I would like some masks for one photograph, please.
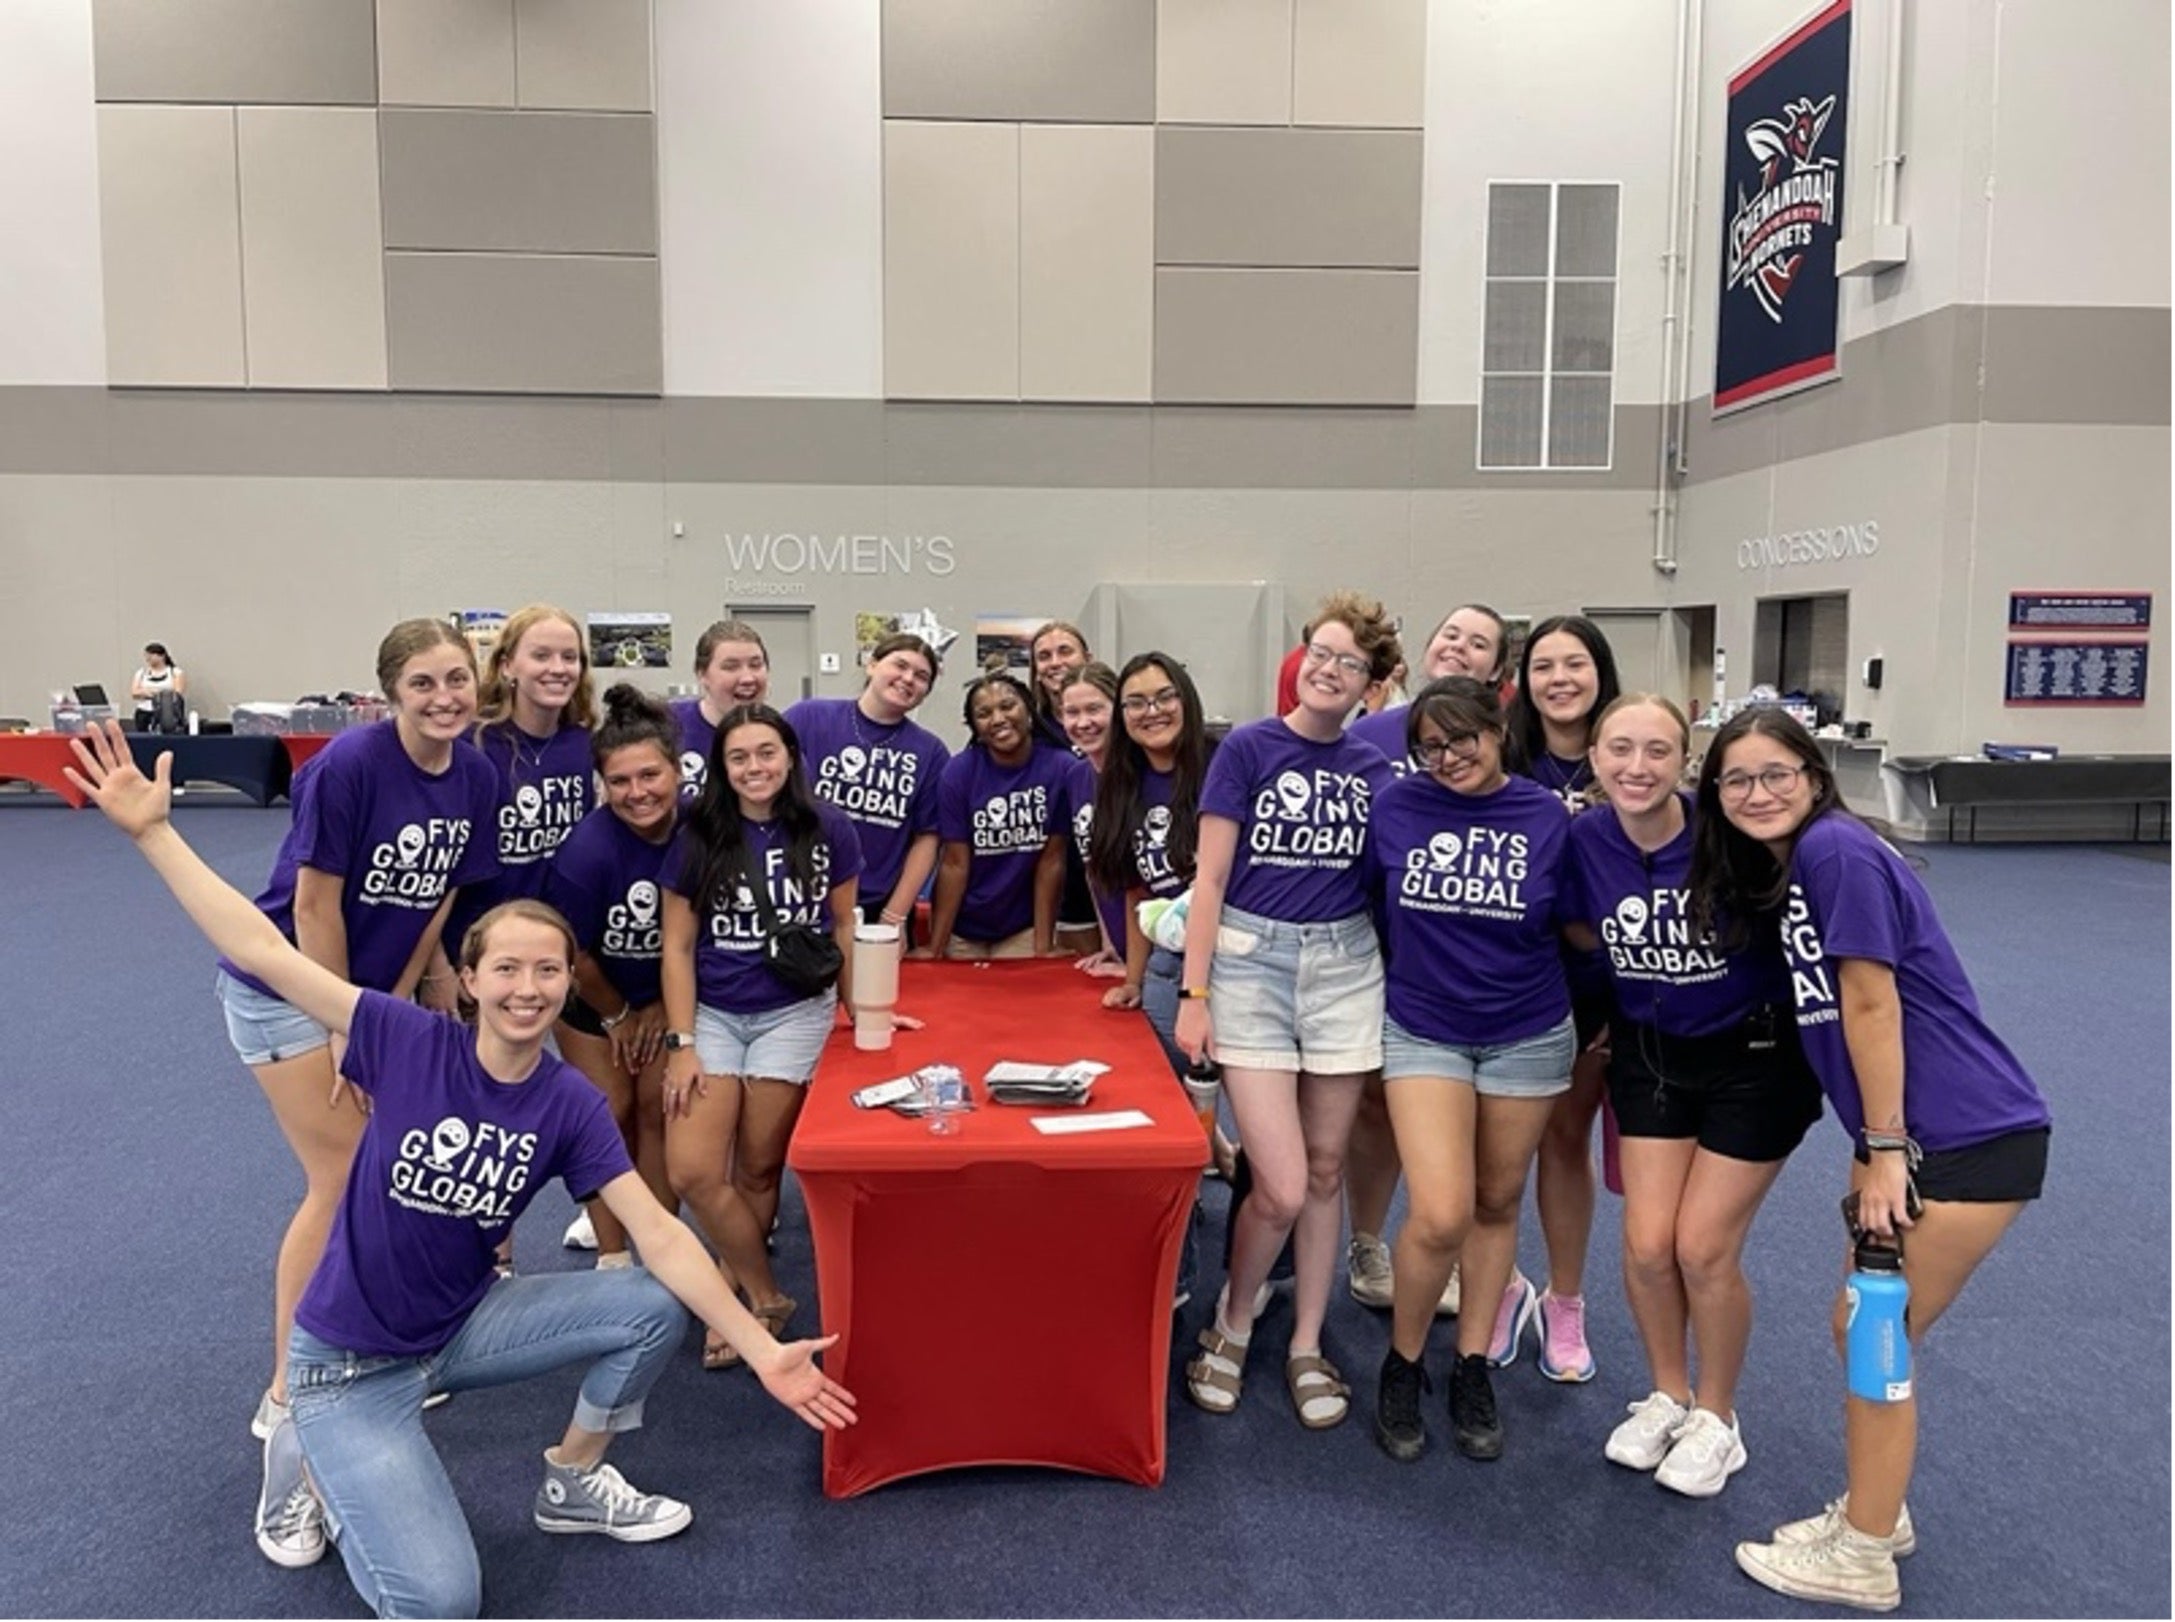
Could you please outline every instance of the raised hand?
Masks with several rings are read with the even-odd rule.
[[[813,1362],[817,1354],[833,1345],[838,1337],[834,1335],[782,1344],[776,1362],[756,1372],[772,1396],[818,1431],[841,1428],[857,1421],[854,1395],[831,1379]]]
[[[83,737],[71,739],[71,748],[81,768],[64,766],[64,774],[73,785],[89,797],[113,823],[134,840],[170,818],[172,753],[163,751],[157,758],[155,779],[146,779],[134,762],[123,731],[116,720],[95,723]]]

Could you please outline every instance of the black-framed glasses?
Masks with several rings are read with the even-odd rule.
[[[1180,705],[1181,696],[1176,686],[1167,686],[1151,694],[1137,694],[1126,696],[1120,706],[1126,715],[1136,717],[1176,708]]]
[[[1773,763],[1756,772],[1726,772],[1718,778],[1717,785],[1721,798],[1738,802],[1749,797],[1755,785],[1773,797],[1780,797],[1792,791],[1809,769],[1806,765],[1789,765]]]
[[[1341,654],[1323,644],[1310,644],[1305,651],[1305,659],[1314,666],[1332,665],[1341,672],[1349,676],[1366,677],[1371,673],[1371,662],[1355,655]]]
[[[1446,757],[1471,758],[1480,753],[1482,734],[1475,731],[1461,730],[1448,733],[1438,739],[1424,739],[1413,745],[1413,753],[1422,764],[1431,768],[1439,766]]]

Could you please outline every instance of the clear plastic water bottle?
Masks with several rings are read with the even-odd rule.
[[[1846,1282],[1848,1313],[1846,1356],[1848,1389],[1852,1396],[1873,1402],[1888,1403],[1907,1401],[1912,1395],[1911,1358],[1906,1319],[1909,1290],[1899,1247],[1868,1234],[1856,1244],[1854,1268]]]

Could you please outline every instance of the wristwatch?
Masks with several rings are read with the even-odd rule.
[[[667,1050],[674,1051],[694,1048],[696,1039],[692,1032],[668,1031],[664,1037],[664,1045]]]

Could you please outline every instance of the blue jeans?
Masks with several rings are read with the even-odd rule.
[[[1176,1077],[1183,1078],[1188,1068],[1188,1062],[1174,1040],[1183,962],[1181,955],[1159,946],[1152,948],[1141,988],[1141,1006]],[[1197,1193],[1188,1219],[1176,1285],[1177,1294],[1190,1296],[1197,1282],[1199,1234],[1203,1214]]]
[[[422,1425],[425,1396],[514,1383],[572,1363],[590,1362],[574,1409],[574,1424],[591,1431],[619,1432],[640,1426],[644,1399],[681,1340],[689,1318],[678,1300],[644,1270],[628,1269],[514,1277],[497,1282],[446,1348],[429,1357],[363,1356],[338,1347],[296,1325],[290,1338],[288,1376],[292,1413],[307,1464],[351,1579],[360,1597],[380,1616],[475,1616],[481,1604],[481,1573],[474,1543],[450,1479]]]

